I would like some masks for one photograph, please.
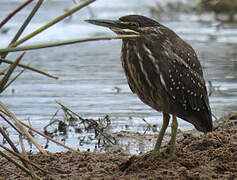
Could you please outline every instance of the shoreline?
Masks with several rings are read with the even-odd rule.
[[[213,132],[206,134],[197,135],[194,130],[186,132],[179,132],[183,135],[178,136],[177,141],[177,149],[176,156],[173,160],[169,161],[165,158],[167,154],[167,145],[164,145],[162,149],[162,155],[164,158],[154,159],[149,158],[139,162],[139,155],[131,155],[121,148],[113,148],[105,152],[66,152],[48,153],[48,155],[44,155],[40,153],[33,154],[27,153],[30,160],[42,168],[50,172],[48,175],[37,169],[34,169],[35,173],[43,179],[47,179],[50,177],[53,179],[233,179],[237,178],[237,112],[231,112],[214,122],[214,127],[215,127]],[[28,178],[30,177],[4,158],[1,158],[1,164],[0,174],[2,178],[7,179]],[[132,133],[137,134],[140,139],[139,133]],[[148,139],[152,139],[151,135]],[[122,138],[121,134],[118,135]],[[10,172],[14,170],[14,173]]]

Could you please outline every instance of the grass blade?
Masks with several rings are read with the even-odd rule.
[[[21,53],[23,54],[19,56],[14,63],[10,65],[9,69],[5,76],[4,76],[0,82],[0,93],[2,93],[4,89],[4,87],[8,81],[10,77],[17,65],[23,57],[25,53]]]

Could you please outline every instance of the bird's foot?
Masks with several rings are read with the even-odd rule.
[[[157,160],[160,156],[160,152],[156,150],[151,150],[153,151],[150,151],[140,156],[135,156],[137,155],[132,156],[129,160],[119,165],[119,169],[122,171],[125,171],[131,169],[129,168],[140,167],[146,167],[151,165],[153,163],[151,162],[157,161]]]
[[[176,157],[174,153],[170,153],[168,157],[168,160],[171,161],[174,159],[176,158],[174,157]]]
[[[167,163],[171,161],[175,158],[175,155],[171,155],[171,154],[168,155],[167,151],[163,151],[161,152],[158,150],[152,150],[142,155],[138,156],[135,155],[133,156],[127,161],[123,163],[119,166],[119,168],[121,171],[125,171],[131,169],[142,167],[146,167],[151,166],[158,163],[158,164],[163,163]]]
[[[175,159],[176,157],[175,151],[171,150],[173,148],[169,146],[164,150],[163,155],[167,161],[171,161]]]
[[[175,159],[176,158],[175,154],[169,154],[168,158],[166,159],[169,161],[171,161]]]
[[[174,152],[170,152],[169,148],[166,150],[161,152],[157,150],[152,150],[144,154],[139,157],[139,160],[148,160],[148,159],[152,160],[156,160],[160,159],[161,161],[161,159],[165,160],[170,161],[174,160],[176,157]]]
[[[139,159],[140,160],[155,159],[157,159],[161,157],[160,151],[158,150],[154,150],[156,149],[152,150],[142,155],[141,156]]]

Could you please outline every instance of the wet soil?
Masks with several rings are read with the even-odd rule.
[[[154,158],[149,156],[141,160],[141,156],[129,154],[120,149],[108,151],[104,153],[94,152],[80,152],[76,153],[68,152],[49,153],[49,155],[35,154],[29,154],[29,158],[34,162],[51,173],[46,174],[36,169],[35,170],[36,174],[45,179],[130,179],[201,179],[205,180],[210,179],[221,179],[232,180],[237,179],[237,113],[230,113],[215,122],[215,128],[213,132],[206,134],[198,134],[194,132],[184,132],[177,138],[177,146],[176,157],[172,160],[166,159],[168,152],[166,144],[162,150],[162,158]],[[0,158],[0,179],[29,179],[31,178],[4,158]]]

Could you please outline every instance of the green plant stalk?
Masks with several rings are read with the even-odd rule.
[[[2,92],[6,89],[19,77],[19,76],[26,70],[24,69],[20,72],[6,84],[2,90]]]
[[[41,70],[24,64],[20,64],[20,62],[17,66],[27,69],[28,69],[35,72],[42,74],[51,78],[58,79],[59,79],[59,77],[55,75],[51,74],[47,72],[45,72]],[[3,62],[8,64],[12,64],[15,63],[7,59],[0,58],[0,62]]]
[[[13,72],[17,65],[23,57],[25,53],[21,53],[23,54],[19,56],[14,63],[10,65],[9,69],[5,76],[1,79],[0,84],[0,93],[2,93],[4,89],[4,87],[8,81],[8,80]]]
[[[57,23],[68,16],[69,16],[77,11],[93,2],[97,0],[87,0],[76,7],[59,16],[53,20],[51,21],[47,24],[43,26],[38,29],[27,35],[21,39],[17,41],[10,46],[15,47],[29,39],[35,36],[41,32],[45,30],[53,25]]]
[[[48,43],[32,45],[27,46],[15,47],[11,47],[3,49],[0,49],[0,53],[7,52],[25,51],[28,50],[39,49],[43,48],[54,47],[59,46],[72,44],[77,43],[79,43],[91,41],[104,40],[121,39],[126,39],[137,38],[140,36],[136,35],[120,35],[116,36],[108,36],[96,37],[84,38],[71,40],[61,41],[53,43]]]
[[[4,19],[2,19],[4,20],[0,22],[0,28],[5,24],[16,14],[22,9],[34,0],[28,0],[26,1],[17,8],[12,12]]]
[[[9,46],[16,41],[17,41],[17,40],[23,32],[27,26],[30,22],[33,17],[38,10],[42,4],[44,0],[39,0],[35,6],[32,10],[31,12],[26,19],[23,24],[19,29],[18,31],[10,43]]]

